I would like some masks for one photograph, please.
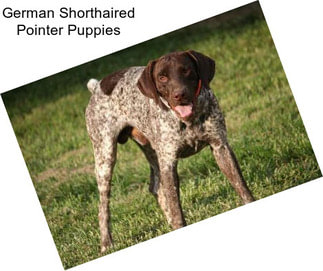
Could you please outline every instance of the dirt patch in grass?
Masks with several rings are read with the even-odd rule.
[[[64,181],[71,177],[72,175],[79,174],[89,174],[94,176],[94,165],[92,164],[86,164],[79,167],[71,168],[59,167],[61,166],[55,167],[57,165],[64,165],[64,161],[66,163],[76,157],[82,155],[88,151],[88,147],[86,146],[85,146],[78,149],[72,150],[67,152],[60,156],[57,160],[52,163],[52,167],[41,172],[34,178],[35,183],[36,182],[41,182],[46,180],[50,178],[56,178],[57,180]]]
[[[82,147],[78,149],[72,150],[65,153],[61,156],[59,158],[56,162],[59,163],[61,163],[75,156],[78,156],[82,154],[87,152],[88,151],[88,147],[87,146],[83,146],[85,147]]]
[[[37,182],[41,182],[46,180],[52,177],[62,181],[64,181],[71,177],[72,175],[79,174],[89,174],[94,176],[94,166],[92,165],[85,165],[85,166],[78,168],[70,169],[62,168],[54,169],[56,168],[51,168],[42,172],[36,176],[35,181]]]

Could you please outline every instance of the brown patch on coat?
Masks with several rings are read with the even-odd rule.
[[[128,68],[118,71],[106,76],[106,77],[101,80],[100,85],[102,92],[107,95],[110,95],[115,87],[119,81],[124,75],[128,70]]]
[[[149,142],[147,138],[136,128],[135,127],[127,126],[121,131],[118,137],[118,140],[117,140],[119,144],[125,144],[127,141],[129,137],[130,137],[143,146],[148,144]]]
[[[148,139],[138,130],[139,129],[133,128],[131,132],[131,135],[134,140],[136,140],[139,144],[143,145],[147,145],[149,143]]]

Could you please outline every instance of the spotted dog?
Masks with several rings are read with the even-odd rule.
[[[117,143],[124,143],[131,137],[142,150],[150,165],[150,183],[149,190],[156,198],[168,222],[174,230],[186,225],[181,206],[179,190],[179,178],[177,172],[178,159],[187,157],[198,152],[206,146],[210,147],[220,169],[227,178],[244,203],[251,203],[254,199],[244,180],[236,158],[227,140],[225,121],[220,109],[218,102],[209,86],[215,74],[215,62],[210,58],[200,53],[192,50],[188,51],[171,53],[149,62],[145,67],[130,67],[111,74],[99,81],[92,79],[88,82],[88,88],[92,94],[86,112],[86,119],[87,129],[93,145],[95,161],[95,170],[100,198],[99,209],[99,223],[101,235],[101,252],[105,252],[112,244],[109,221],[109,198],[113,168],[116,161]]]

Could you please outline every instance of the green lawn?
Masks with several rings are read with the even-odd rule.
[[[319,177],[321,174],[265,21],[258,16],[249,16],[242,18],[220,23],[213,19],[171,33],[30,84],[2,95],[4,101],[55,242],[65,269],[99,257],[99,230],[97,217],[98,195],[93,169],[94,162],[91,145],[85,127],[84,111],[90,96],[85,86],[89,78],[100,78],[109,73],[127,66],[144,65],[150,60],[171,51],[193,49],[214,58],[217,64],[217,73],[211,84],[226,117],[229,140],[237,156],[246,180],[255,197],[259,199]],[[161,211],[154,198],[148,191],[149,167],[143,155],[132,141],[118,146],[118,161],[114,173],[111,197],[112,232],[115,243],[115,251],[170,231]],[[234,208],[241,204],[237,196],[218,168],[208,148],[200,153],[179,163],[179,173],[181,180],[181,198],[186,221],[190,224]]]

